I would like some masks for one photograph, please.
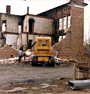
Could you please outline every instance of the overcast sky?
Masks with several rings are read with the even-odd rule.
[[[10,5],[11,7],[11,14],[22,15],[26,14],[27,12],[27,6],[29,6],[29,14],[37,14],[53,8],[59,6],[68,2],[69,1],[71,0],[0,0],[0,12],[2,13],[6,13],[6,5]],[[90,0],[85,0],[83,1],[89,5],[85,7],[84,10],[85,10],[84,13],[84,31],[85,39],[89,39],[90,37]]]
[[[56,7],[60,5],[68,2],[70,0],[25,0],[27,1],[23,0],[0,0],[0,12],[5,13],[6,11],[6,5],[11,5],[11,14],[15,14],[22,15],[27,13],[27,6],[29,6],[29,13],[32,14],[37,14],[52,8]]]

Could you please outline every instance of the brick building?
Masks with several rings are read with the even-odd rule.
[[[84,0],[70,0],[70,2],[60,6],[47,11],[39,14],[40,16],[44,16],[49,17],[54,19],[55,32],[53,36],[54,40],[54,42],[59,42],[57,43],[53,46],[53,50],[58,51],[58,55],[60,58],[60,56],[65,58],[69,57],[67,58],[75,58],[76,54],[76,53],[78,50],[81,55],[82,53],[83,46],[84,30],[84,6],[88,5],[84,3]]]
[[[36,37],[46,37],[44,36],[51,37],[52,39],[52,44],[54,44],[56,45],[53,45],[53,49],[57,51],[58,51],[58,55],[62,57],[75,57],[77,51],[81,52],[82,50],[83,44],[84,20],[84,8],[87,4],[84,3],[84,0],[71,0],[67,3],[52,9],[44,12],[37,15],[33,15],[29,14],[29,8],[27,8],[27,14],[22,16],[14,15],[10,14],[11,7],[9,6],[7,6],[6,11],[6,13],[0,13],[0,47],[2,47],[6,44],[13,47],[18,49],[22,44],[24,46],[24,50],[31,47],[34,43],[36,39]],[[58,42],[57,44],[54,43]]]
[[[44,36],[48,37],[52,37],[52,35],[54,31],[52,30],[54,30],[53,27],[53,19],[46,17],[39,16],[37,15],[33,15],[29,14],[29,11],[27,7],[27,14],[25,15],[19,16],[21,15],[16,15],[10,14],[11,7],[10,6],[6,6],[6,13],[0,13],[0,47],[2,47],[6,44],[7,44],[12,47],[18,49],[19,49],[22,44],[24,46],[24,50],[25,50],[31,47],[34,43],[36,39],[36,37],[42,37],[42,36],[46,37]]]

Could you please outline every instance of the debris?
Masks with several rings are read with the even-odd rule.
[[[31,89],[39,89],[41,88],[35,87],[31,87]]]
[[[73,89],[71,90],[82,89],[90,89],[90,80],[76,80],[74,81],[68,81],[68,84],[69,88]]]
[[[34,56],[34,52],[36,51],[29,49],[25,52],[25,54],[26,56],[24,61],[31,61],[32,57]]]
[[[44,94],[54,94],[52,93],[41,93]]]
[[[65,63],[70,61],[68,59],[64,59],[58,58],[55,57],[56,63],[58,65],[63,64],[67,64]]]
[[[7,59],[12,57],[15,58],[13,57],[18,57],[18,51],[20,51],[10,47],[6,44],[4,47],[0,48],[0,59],[3,59],[1,58],[5,59],[6,58]]]
[[[55,58],[56,60],[60,61],[64,61],[69,62],[69,60],[67,59]]]
[[[42,88],[46,88],[50,87],[50,84],[39,84],[42,85]]]
[[[25,53],[27,56],[31,55],[31,52],[27,50]]]
[[[16,62],[17,59],[18,61],[18,57],[15,57],[15,58],[3,59],[0,60],[0,64],[15,64]]]
[[[12,90],[6,90],[5,92],[9,93],[10,92],[14,92],[21,91],[26,89],[28,88],[17,87]]]
[[[39,84],[43,87],[40,88],[44,88],[53,87],[57,87],[57,85],[53,85],[47,84]]]

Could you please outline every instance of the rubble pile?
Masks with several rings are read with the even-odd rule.
[[[0,59],[0,64],[16,64],[18,60],[18,57],[14,57],[16,58],[3,59]]]
[[[57,56],[58,55],[59,57],[59,53],[61,50],[60,42],[56,43],[52,46],[52,52],[53,56]]]
[[[0,49],[0,59],[3,59],[1,58],[6,59],[13,57],[14,59],[14,57],[18,57],[18,51],[20,50],[17,50],[8,46],[9,45],[6,45]]]
[[[12,64],[16,63],[17,60],[18,62],[18,51],[20,51],[10,47],[6,44],[4,47],[0,48],[0,64]]]
[[[0,49],[0,64],[14,64],[19,63],[18,60],[18,54],[19,50],[17,49],[12,48],[7,45],[6,45]],[[34,54],[34,50],[28,49],[27,51],[23,52],[22,62],[31,61],[31,59]]]
[[[25,60],[23,61],[31,61],[31,60],[34,55],[35,51],[31,49],[29,49],[24,52],[25,54]],[[23,56],[23,58],[24,58],[24,57]]]

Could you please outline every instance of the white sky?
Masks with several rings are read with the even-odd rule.
[[[89,5],[85,7],[84,10],[84,41],[88,42],[89,41],[90,43],[89,39],[90,41],[90,0],[85,0],[83,1]]]
[[[6,5],[11,5],[11,14],[22,15],[26,14],[27,12],[27,6],[29,6],[29,14],[37,14],[53,8],[61,5],[62,4],[66,3],[71,0],[25,0],[27,1],[21,0],[0,0],[0,12],[2,13],[6,13]],[[90,13],[90,0],[85,0],[83,1],[89,5],[85,7],[84,10],[85,10],[84,13],[84,30],[85,40],[88,40],[90,37],[90,32],[89,34],[90,28],[90,15],[89,17]]]
[[[60,5],[68,2],[70,0],[25,0],[27,1],[21,0],[0,0],[0,12],[5,13],[6,11],[6,5],[11,5],[11,14],[14,14],[23,15],[27,13],[27,6],[29,6],[29,13],[32,14],[37,14],[52,8],[56,7]]]

